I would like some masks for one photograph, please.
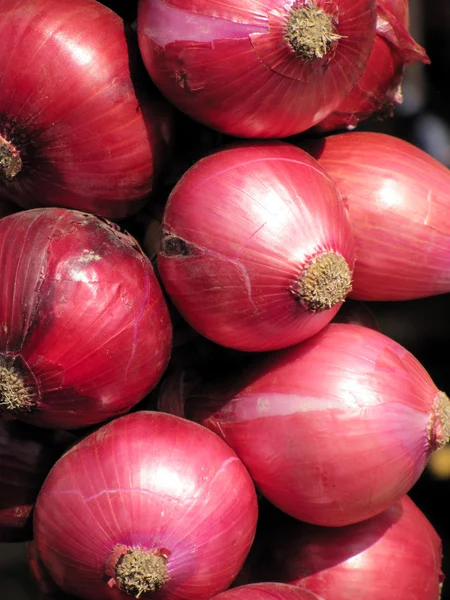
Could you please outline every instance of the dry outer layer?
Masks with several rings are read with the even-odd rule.
[[[12,416],[17,416],[25,412],[29,412],[33,407],[34,403],[20,373],[11,365],[10,365],[0,357],[0,412],[5,411]]]
[[[428,431],[428,439],[433,451],[434,450],[441,448],[447,444],[450,440],[450,398],[443,392],[439,392],[432,409]]]
[[[330,50],[332,42],[339,40],[342,36],[338,35],[335,31],[332,16],[315,5],[295,8],[292,12],[287,24],[285,37],[296,53],[299,58],[309,61],[323,58]]]
[[[0,137],[0,173],[2,169],[5,178],[9,180],[13,179],[21,170],[22,166],[22,161],[19,154],[13,145],[1,136]]]
[[[144,594],[160,590],[167,580],[168,576],[166,565],[166,560],[163,555],[135,548],[128,551],[120,557],[115,568],[115,579],[120,589],[135,598],[139,598]]]
[[[343,301],[352,288],[351,287],[352,277],[350,269],[344,257],[334,252],[325,252],[314,257],[305,268],[294,294],[307,309],[316,312],[330,309],[338,303]]]

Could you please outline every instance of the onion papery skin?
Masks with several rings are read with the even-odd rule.
[[[409,14],[407,0],[377,0],[377,24],[375,42],[369,59],[361,77],[350,93],[335,111],[318,124],[315,130],[322,133],[344,128],[349,129],[354,129],[360,121],[372,117],[382,118],[391,117],[396,106],[402,102],[401,88],[405,66],[417,61],[428,64],[430,61],[425,51],[411,36],[408,30],[409,26]]]
[[[3,0],[0,9],[0,71],[2,75],[2,93],[0,99],[0,135],[12,143],[19,153],[22,165],[15,177],[6,177],[0,168],[0,195],[24,208],[58,206],[86,211],[110,218],[119,219],[135,212],[147,202],[154,180],[168,153],[172,134],[172,111],[150,84],[144,68],[138,61],[139,53],[134,32],[127,33],[122,19],[106,7],[93,0]]]
[[[50,432],[17,422],[0,420],[0,543],[11,542],[23,542],[32,538],[32,512],[39,490],[52,466],[63,453],[76,438],[69,433],[56,431]]]
[[[292,348],[269,355],[245,374],[224,384],[198,387],[185,402],[185,416],[213,430],[233,448],[246,466],[261,494],[281,510],[302,521],[324,526],[341,526],[358,522],[380,513],[410,490],[423,471],[432,451],[444,444],[449,435],[450,406],[448,398],[438,390],[422,365],[403,347],[377,331],[356,325],[333,323],[312,338]]]
[[[357,82],[367,62],[375,39],[376,0],[287,0],[233,0],[226,2],[219,0],[140,0],[138,14],[138,36],[141,53],[150,76],[170,102],[193,118],[223,133],[246,138],[283,138],[304,131],[319,122],[336,108]],[[294,8],[317,7],[331,17],[333,33],[341,38],[333,41],[324,56],[308,59],[300,58],[285,36],[287,23]]]
[[[349,132],[302,144],[314,156],[335,182],[347,206],[355,237],[355,253],[357,257],[350,296],[355,299],[379,301],[409,300],[450,292],[450,171],[427,153],[403,140],[385,134],[368,132]]]
[[[75,446],[58,461],[45,481],[37,500],[34,531],[38,554],[49,574],[62,590],[86,599],[123,599],[132,597],[119,590],[114,575],[109,574],[111,555],[118,545],[162,552],[167,558],[168,579],[159,592],[143,596],[161,600],[208,599],[226,589],[238,573],[247,555],[254,537],[257,518],[257,502],[254,486],[245,468],[232,450],[217,436],[196,424],[174,416],[155,412],[137,412],[115,420],[99,429]]]
[[[213,600],[325,600],[309,591],[300,589],[295,586],[269,582],[270,583],[250,584],[232,589],[215,596]]]
[[[91,425],[127,412],[153,389],[163,373],[170,358],[172,331],[168,309],[150,262],[132,237],[120,231],[118,227],[87,213],[57,208],[45,208],[20,212],[0,220],[0,278],[2,285],[0,296],[0,367],[15,370],[28,388],[28,411],[22,404],[12,416],[41,427],[69,429]],[[10,415],[0,394],[0,407]]]
[[[288,582],[309,590],[321,596],[335,600],[360,600],[363,589],[365,600],[396,600],[401,597],[410,600],[438,600],[440,588],[444,578],[441,571],[442,553],[441,540],[429,521],[409,497],[405,496],[379,515],[363,522],[340,528],[324,528],[299,522],[280,513],[276,521],[271,523],[270,538],[267,534],[259,549],[261,556],[255,566],[258,577]]]
[[[292,145],[282,142],[247,143],[225,149],[199,161],[183,176],[170,195],[163,219],[163,243],[158,259],[158,269],[165,288],[177,308],[190,325],[202,335],[221,345],[243,351],[265,351],[289,346],[315,334],[331,320],[341,305],[342,301],[325,310],[309,310],[303,303],[298,292],[298,285],[310,261],[321,254],[330,253],[345,260],[350,276],[353,269],[353,236],[344,204],[328,176],[308,155]]]

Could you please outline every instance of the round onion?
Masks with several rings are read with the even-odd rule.
[[[295,347],[270,355],[234,380],[229,379],[221,385],[205,385],[192,393],[185,405],[185,415],[216,432],[234,449],[248,469],[260,492],[273,504],[295,518],[318,525],[341,526],[361,521],[380,513],[409,491],[424,470],[431,452],[444,444],[450,437],[450,403],[448,397],[437,389],[427,372],[406,349],[377,331],[356,325],[335,323],[328,326],[314,337]]]
[[[213,600],[324,600],[324,599],[309,591],[301,589],[295,586],[278,583],[261,583],[259,584],[250,584],[232,589],[215,596]]]
[[[32,538],[32,511],[37,495],[44,480],[53,465],[63,452],[76,437],[64,432],[49,432],[20,423],[0,420],[0,543],[9,542],[21,542]]]
[[[0,298],[0,412],[40,426],[67,429],[94,424],[126,412],[144,397],[157,384],[168,362],[171,346],[171,327],[168,310],[150,262],[132,237],[123,233],[115,226],[89,214],[57,208],[47,208],[20,212],[0,220],[0,279],[2,283]]]
[[[366,132],[353,132],[328,137],[321,141],[307,142],[307,148],[334,180],[346,203],[355,235],[357,263],[354,270],[352,297],[363,300],[408,300],[450,292],[450,171],[428,154],[405,141],[385,134]]]
[[[409,32],[409,19],[408,0],[377,0],[377,22],[375,42],[369,59],[362,75],[357,84],[337,109],[317,125],[319,131],[324,132],[340,128],[354,129],[360,121],[372,116],[380,118],[391,117],[396,106],[402,102],[402,96],[401,89],[404,69],[405,65],[418,61],[428,64],[430,61],[424,49],[414,41]]]
[[[170,195],[163,219],[163,239],[158,261],[159,272],[166,290],[182,315],[195,330],[218,344],[244,351],[261,351],[286,347],[309,337],[321,329],[333,318],[350,289],[354,259],[352,233],[345,208],[337,191],[327,175],[309,155],[294,146],[281,142],[256,143],[228,148],[200,160],[183,176]]]
[[[227,588],[238,573],[247,555],[254,537],[257,518],[257,501],[253,484],[245,468],[232,450],[216,435],[194,423],[163,413],[137,412],[113,421],[97,430],[75,446],[56,463],[43,485],[36,504],[34,525],[35,539],[40,560],[58,586],[64,591],[85,599],[109,599],[149,597],[150,592],[158,590],[157,598],[161,600],[206,600]]]
[[[139,43],[144,62],[153,80],[168,99],[178,108],[204,124],[230,135],[259,138],[284,137],[303,131],[316,124],[336,108],[357,82],[369,57],[375,38],[376,0],[230,0],[141,0],[138,13],[138,29]]]
[[[0,11],[0,71],[2,75],[2,93],[0,97],[0,195],[24,208],[44,206],[60,206],[88,211],[110,218],[121,218],[135,211],[144,204],[153,184],[153,178],[165,156],[171,135],[171,115],[165,103],[152,92],[144,77],[143,84],[138,80],[139,51],[132,33],[127,34],[120,17],[98,2],[90,0],[2,0]]]
[[[335,600],[369,600],[397,600],[401,598],[412,600],[438,600],[444,577],[441,571],[442,553],[441,540],[427,518],[408,497],[403,498],[379,515],[361,523],[337,528],[326,528],[305,524],[280,514],[272,521],[263,541],[259,545],[258,561],[254,560],[255,571],[264,581],[267,576],[277,581],[288,582],[312,591],[321,596]]]

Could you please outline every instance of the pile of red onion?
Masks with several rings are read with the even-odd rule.
[[[434,452],[450,441],[450,399],[419,360],[384,327],[379,308],[383,301],[409,301],[450,293],[450,171],[418,147],[391,135],[364,130],[320,137],[335,129],[355,129],[361,120],[391,116],[400,100],[405,64],[430,61],[410,33],[407,0],[139,0],[126,8],[111,0],[5,0],[0,7],[0,532],[0,544],[27,543],[28,575],[40,600],[357,600],[439,600],[443,588],[442,544],[431,513],[409,498]]]

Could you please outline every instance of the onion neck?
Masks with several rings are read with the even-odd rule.
[[[333,16],[320,8],[314,3],[293,8],[287,20],[285,31],[285,38],[296,53],[298,57],[307,61],[311,61],[324,58],[331,50],[333,43],[343,37],[336,33]]]
[[[342,255],[332,252],[324,252],[317,255],[311,259],[304,269],[300,277],[294,290],[294,295],[306,309],[314,312],[318,312],[329,309],[343,301],[351,290],[352,276],[350,268],[346,260]]]
[[[5,179],[11,180],[22,170],[22,161],[18,149],[10,142],[2,136],[0,134],[0,169]]]
[[[429,426],[428,437],[431,450],[432,451],[436,450],[446,445],[450,440],[450,398],[443,392],[439,392],[434,402],[431,414]]]
[[[167,557],[159,551],[136,548],[130,548],[118,545],[114,550],[109,560],[110,566],[107,572],[111,572],[113,583],[122,591],[134,598],[138,598],[149,593],[159,591],[168,580]]]
[[[0,412],[5,412],[11,417],[19,417],[24,414],[28,413],[37,405],[35,393],[28,381],[29,377],[26,377],[17,366],[15,360],[0,356]]]

